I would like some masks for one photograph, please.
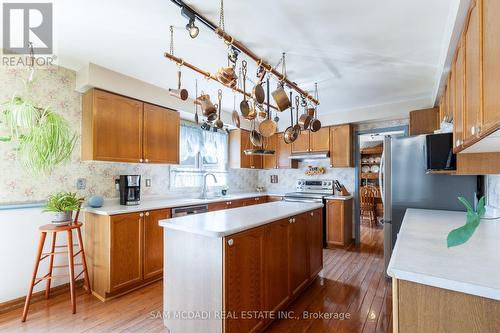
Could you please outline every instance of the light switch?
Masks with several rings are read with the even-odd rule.
[[[147,187],[151,187],[151,179],[145,179],[145,186]]]
[[[76,184],[77,191],[78,190],[84,190],[86,187],[86,179],[84,178],[78,178]]]

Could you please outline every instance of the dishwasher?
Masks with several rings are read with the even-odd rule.
[[[172,216],[173,218],[178,217],[203,213],[208,212],[208,207],[207,203],[202,205],[197,205],[189,206],[174,208],[172,210]]]

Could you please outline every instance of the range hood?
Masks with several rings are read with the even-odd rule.
[[[325,159],[329,158],[329,151],[316,151],[318,152],[300,153],[292,153],[289,157],[289,159],[298,160],[300,161],[305,160]]]

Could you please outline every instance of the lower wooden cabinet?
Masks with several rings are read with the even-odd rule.
[[[352,216],[353,210],[352,206],[353,200],[349,199],[347,200],[328,200],[326,206],[327,217],[326,236],[327,246],[330,247],[339,246],[344,247],[350,245],[352,241],[352,226],[353,220]]]
[[[139,212],[107,216],[89,213],[85,213],[85,246],[92,292],[96,296],[103,301],[133,290],[140,286],[162,278],[163,268],[163,230],[158,224],[159,220],[171,217],[169,209],[163,209],[143,212]]]
[[[268,202],[268,200],[267,196],[262,196],[258,197],[254,197],[242,199],[233,200],[229,200],[220,202],[209,203],[208,206],[208,210],[211,211],[215,211],[224,209],[235,208],[257,204],[260,204]]]
[[[232,317],[224,320],[224,332],[261,332],[270,322],[269,318],[258,318],[250,315],[256,311],[277,311],[282,310],[312,282],[322,268],[322,230],[321,209],[318,209],[229,236],[224,238],[223,282],[224,306],[224,313],[231,313]],[[251,311],[249,317],[242,316],[241,311]]]

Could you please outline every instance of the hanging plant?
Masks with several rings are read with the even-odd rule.
[[[34,102],[17,95],[10,100],[1,105],[0,125],[5,129],[7,134],[0,137],[0,141],[9,142],[13,143],[17,152],[18,159],[25,168],[35,174],[48,173],[55,167],[69,160],[75,145],[76,139],[76,135],[70,130],[69,125],[64,118],[49,107],[43,108],[36,106]]]

